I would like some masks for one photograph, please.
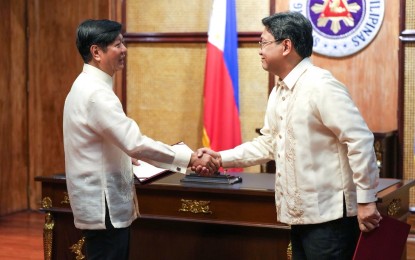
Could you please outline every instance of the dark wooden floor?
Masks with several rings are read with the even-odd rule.
[[[24,211],[5,216],[0,218],[0,260],[12,259],[15,260],[39,260],[44,259],[43,254],[43,231],[44,217],[43,213],[32,211]],[[408,219],[408,223],[412,225],[411,233],[408,238],[407,249],[407,260],[415,260],[415,213]]]

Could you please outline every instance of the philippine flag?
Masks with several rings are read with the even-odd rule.
[[[210,148],[215,151],[219,151],[233,148],[241,143],[241,132],[239,114],[239,98],[238,75],[237,38],[236,19],[235,0],[214,0],[213,4],[213,8],[210,20],[208,37],[204,89],[204,120],[203,145]],[[242,169],[232,169],[232,171],[239,171]]]

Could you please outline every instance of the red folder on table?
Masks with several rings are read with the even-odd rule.
[[[380,226],[371,232],[361,232],[354,255],[353,260],[383,260],[381,259],[390,260],[399,260],[402,256],[411,226],[406,223],[390,217],[382,215],[382,219],[380,222]]]

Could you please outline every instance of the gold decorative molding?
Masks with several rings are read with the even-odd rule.
[[[287,248],[287,260],[291,260],[292,258],[292,247],[291,240]]]
[[[41,206],[42,204],[42,208],[47,209],[51,208],[52,206],[52,201],[50,197],[45,197],[42,199]]]
[[[388,216],[393,216],[397,215],[399,211],[401,208],[401,199],[393,199],[391,203],[389,204],[387,208],[387,212]]]
[[[52,214],[48,211],[45,216],[45,221],[43,233],[44,253],[44,259],[47,260],[51,260],[52,254],[53,235],[54,221]],[[43,206],[43,201],[42,204]]]
[[[70,204],[70,202],[69,197],[67,192],[62,193],[64,194],[64,197],[62,201],[61,200],[61,204]]]
[[[71,251],[75,254],[76,254],[76,260],[81,260],[85,259],[85,255],[83,255],[82,251],[85,240],[85,237],[82,237],[79,241],[70,247]]]
[[[189,212],[197,214],[199,213],[208,214],[212,214],[212,210],[211,212],[209,208],[210,201],[205,201],[189,200],[181,199],[182,204],[180,210],[179,208],[179,212]]]
[[[376,140],[374,144],[375,153],[377,161],[377,165],[380,169],[383,165],[383,159],[382,152],[383,146],[380,140]]]

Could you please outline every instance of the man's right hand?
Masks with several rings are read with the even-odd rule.
[[[207,153],[206,153],[199,155],[199,153],[192,153],[190,161],[189,166],[192,170],[196,170],[197,173],[203,175],[212,175],[216,172],[217,172],[220,167],[220,161],[215,158]]]
[[[203,158],[201,157],[208,155],[216,159],[216,160],[218,164],[218,168],[214,173],[222,166],[221,157],[220,153],[219,153],[207,148],[199,148],[196,152],[196,153],[199,158]],[[206,169],[200,165],[193,165],[191,168],[192,170],[201,175],[210,175],[213,173],[206,173]]]

